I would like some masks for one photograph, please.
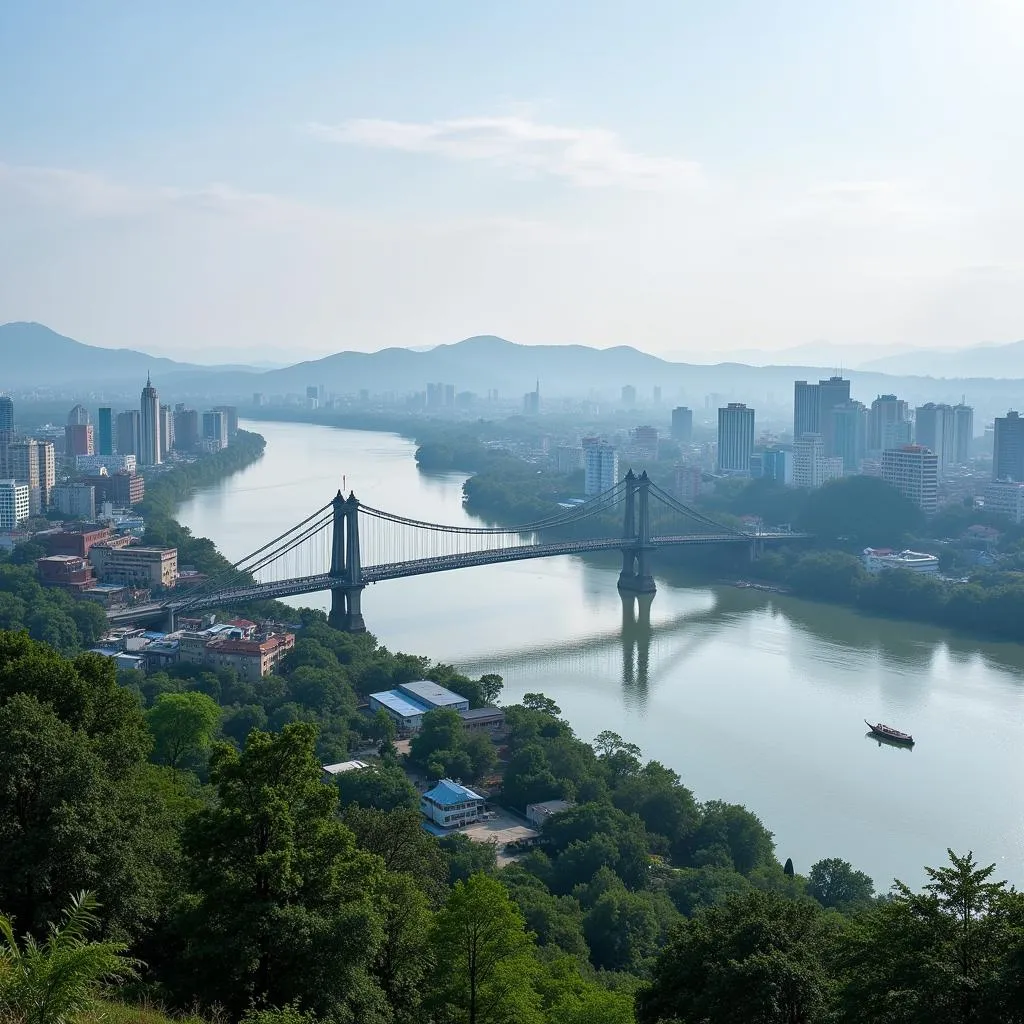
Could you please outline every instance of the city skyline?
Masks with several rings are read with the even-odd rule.
[[[1003,127],[1014,120],[1024,86],[1021,14],[1002,0],[765,6],[738,0],[706,8],[654,1],[641,19],[622,3],[551,11],[547,5],[453,5],[429,17],[407,0],[390,12],[316,0],[298,12],[185,3],[168,10],[60,7],[60,17],[18,0],[7,7],[0,42],[0,91],[27,98],[0,111],[0,319],[36,319],[110,346],[138,346],[191,359],[264,360],[443,343],[486,332],[525,343],[629,344],[660,355],[776,351],[819,342],[849,347],[948,347],[1016,339],[1024,212],[1015,185],[1022,144]],[[189,54],[190,80],[181,83],[180,54]]]

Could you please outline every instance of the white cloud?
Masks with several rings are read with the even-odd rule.
[[[660,191],[691,187],[701,182],[700,165],[688,160],[647,155],[627,149],[616,133],[605,129],[564,127],[541,123],[522,116],[471,117],[420,123],[372,119],[353,119],[335,126],[318,123],[307,124],[307,130],[319,139],[350,145],[436,155],[454,160],[486,162],[533,176],[548,176],[585,188],[616,187],[633,190]]]

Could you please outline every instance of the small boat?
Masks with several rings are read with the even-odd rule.
[[[874,736],[893,742],[910,746],[914,745],[914,740],[911,734],[903,732],[892,727],[881,723],[873,724],[865,720],[865,723]]]

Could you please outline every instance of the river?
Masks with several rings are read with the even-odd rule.
[[[924,879],[923,866],[943,863],[947,845],[997,864],[999,875],[1024,884],[1024,646],[980,641],[925,626],[864,617],[845,609],[724,586],[709,586],[654,568],[659,589],[650,610],[650,627],[625,621],[616,585],[619,561],[563,557],[462,570],[382,583],[363,592],[366,624],[389,649],[427,655],[471,673],[498,672],[505,678],[505,703],[539,690],[555,700],[581,738],[611,728],[642,747],[644,755],[673,767],[698,797],[746,804],[775,833],[778,853],[804,872],[822,857],[841,856],[871,875],[883,891],[895,876],[916,885]],[[396,435],[284,423],[243,424],[267,437],[267,453],[257,464],[194,496],[180,508],[179,519],[198,535],[210,536],[232,561],[254,550],[325,503],[343,481],[370,505],[421,520],[458,525],[478,522],[461,508],[462,473],[426,474],[416,469],[413,443]],[[918,742],[913,751],[883,746],[867,738],[863,718],[880,719],[913,732]],[[328,608],[329,594],[297,599],[296,603]]]

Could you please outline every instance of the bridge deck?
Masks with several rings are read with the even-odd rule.
[[[532,544],[362,567],[362,583],[369,584],[394,579],[471,567],[563,555],[622,549],[624,542],[622,538],[565,541],[543,544]],[[155,615],[162,610],[189,612],[254,601],[273,600],[332,589],[340,584],[336,578],[324,573],[310,576],[227,589],[191,601],[187,599],[111,614],[111,621],[128,621],[146,614]],[[719,534],[674,535],[651,538],[650,546],[654,548],[680,546],[706,546],[716,544],[743,544],[802,539],[809,535],[796,533],[772,533],[748,534],[723,532]]]

